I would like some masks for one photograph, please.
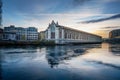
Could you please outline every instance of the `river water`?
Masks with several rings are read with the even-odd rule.
[[[0,54],[1,58],[0,62],[1,67],[0,68],[0,78],[3,80],[120,80],[120,44],[113,44],[103,43],[101,44],[88,44],[74,45],[54,46],[42,46],[44,47],[38,46],[24,46],[0,47]]]

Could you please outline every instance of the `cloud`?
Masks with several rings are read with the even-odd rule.
[[[73,0],[73,6],[77,6],[82,5],[87,2],[91,0]]]
[[[120,14],[118,14],[105,18],[98,19],[86,21],[80,22],[77,23],[89,24],[87,23],[94,23],[101,22],[109,20],[117,19],[120,18]]]
[[[112,26],[108,27],[103,27],[100,29],[113,29],[120,28],[120,26]]]

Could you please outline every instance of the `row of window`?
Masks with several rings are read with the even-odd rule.
[[[88,40],[94,40],[101,39],[96,36],[83,33],[77,32],[72,32],[74,33],[67,31],[65,31],[64,36],[65,39],[75,39]]]

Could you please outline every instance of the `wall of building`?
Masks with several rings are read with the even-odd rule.
[[[4,39],[3,38],[3,30],[4,29],[0,28],[0,40]]]
[[[27,40],[34,41],[34,40],[38,40],[38,33],[37,29],[33,27],[29,27],[28,29],[27,27]]]
[[[16,41],[16,33],[12,32],[3,32],[3,36],[2,40],[5,40]]]
[[[40,41],[45,40],[45,31],[41,31],[39,34],[39,39]]]
[[[109,34],[109,38],[120,38],[120,29],[115,29],[117,30],[112,30]]]
[[[2,0],[0,0],[0,28],[2,25]]]

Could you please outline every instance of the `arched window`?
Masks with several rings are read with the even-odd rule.
[[[55,27],[53,25],[51,28],[51,32],[55,32]]]

